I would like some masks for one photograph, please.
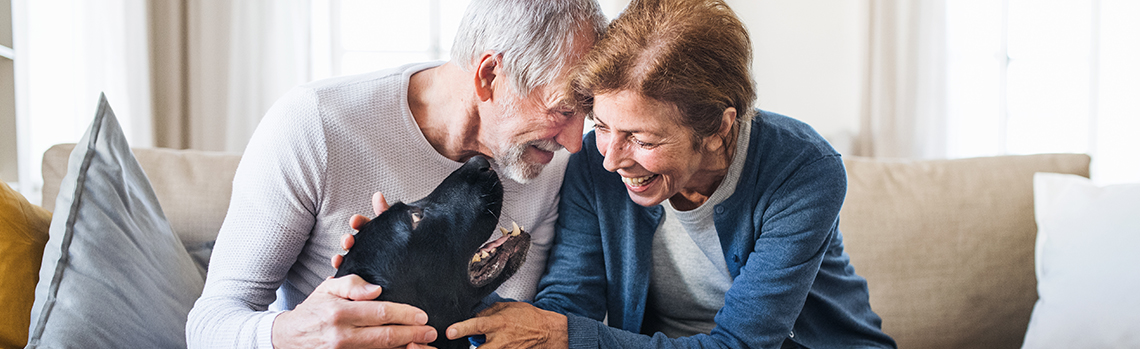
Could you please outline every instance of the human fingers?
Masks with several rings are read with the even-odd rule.
[[[416,345],[430,343],[436,339],[437,335],[435,329],[429,326],[417,326],[385,325],[383,326],[357,327],[351,331],[350,335],[346,336],[343,346],[349,348],[404,348]]]
[[[330,262],[333,268],[338,269],[339,269],[341,264],[342,264],[344,259],[343,255],[337,254],[332,256]]]
[[[481,334],[486,335],[486,341],[480,348],[492,349],[505,348],[553,348],[558,349],[567,347],[567,321],[565,316],[557,313],[539,309],[527,303],[515,302],[500,302],[483,311],[474,319],[455,324],[446,331],[447,338],[459,338],[466,335]]]
[[[476,317],[449,326],[446,332],[447,339],[455,339],[467,336],[492,333],[499,327],[500,322],[493,316],[505,308],[510,303],[501,302],[494,304],[478,313]]]
[[[349,251],[354,244],[354,235],[350,234],[343,234],[341,240],[341,246],[344,251]]]
[[[378,216],[388,209],[390,207],[382,193],[376,191],[372,198],[372,202],[374,210],[377,216]]]
[[[477,317],[453,324],[446,329],[446,337],[452,340],[468,336],[485,334],[494,332],[496,322],[486,317]]]
[[[363,226],[371,220],[363,215],[355,214],[350,219],[350,227],[354,230],[359,231]]]
[[[413,306],[400,303],[381,301],[371,301],[369,302],[354,302],[346,306],[342,313],[342,323],[361,327],[387,325],[400,325],[417,326],[426,325],[428,317],[425,312]]]
[[[371,284],[361,278],[357,275],[347,275],[339,278],[330,278],[319,284],[314,293],[321,293],[330,295],[334,297],[352,300],[374,300],[381,294],[382,290],[380,286]]]

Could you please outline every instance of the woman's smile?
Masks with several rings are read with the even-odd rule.
[[[715,151],[708,152],[710,141],[719,137],[707,137],[697,144],[693,143],[690,131],[676,121],[681,119],[680,112],[675,105],[649,98],[629,90],[595,95],[594,116],[597,148],[604,157],[603,166],[609,171],[618,173],[632,200],[642,206],[654,206],[679,194],[686,200],[701,202],[714,190],[726,171],[728,160],[723,152]]]
[[[651,175],[639,177],[630,177],[622,176],[622,180],[627,186],[631,191],[640,192],[646,190],[648,186],[652,184],[660,175],[652,174]]]

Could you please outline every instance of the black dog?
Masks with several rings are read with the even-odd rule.
[[[356,235],[354,246],[345,256],[336,276],[355,274],[383,288],[379,300],[410,304],[425,311],[429,318],[428,324],[437,330],[438,338],[432,345],[438,348],[467,348],[470,344],[464,339],[450,341],[444,336],[447,326],[471,318],[477,305],[519,269],[530,246],[530,236],[515,225],[511,231],[501,228],[504,237],[485,244],[498,224],[503,194],[501,182],[486,159],[476,155],[452,173],[427,197],[409,204],[397,203],[362,227]]]

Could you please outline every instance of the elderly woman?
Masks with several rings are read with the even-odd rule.
[[[576,91],[592,99],[595,130],[585,137],[582,151],[572,155],[562,187],[557,239],[533,304],[503,302],[448,330],[447,337],[487,334],[485,348],[544,347],[632,347],[833,348],[894,347],[894,341],[880,330],[881,319],[869,307],[867,282],[856,274],[843,247],[838,215],[846,193],[846,174],[839,154],[808,125],[788,117],[751,108],[755,97],[750,74],[751,51],[747,30],[721,0],[634,0],[587,56],[576,82]]]

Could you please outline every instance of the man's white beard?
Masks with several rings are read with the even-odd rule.
[[[523,159],[526,150],[532,145],[542,150],[553,152],[562,149],[562,146],[551,140],[546,139],[532,141],[522,144],[508,144],[503,151],[499,152],[495,157],[495,162],[498,164],[500,172],[507,177],[519,183],[526,183],[539,175],[546,164],[530,162]]]
[[[552,140],[534,140],[521,144],[504,142],[498,152],[494,152],[494,161],[498,168],[499,173],[516,182],[524,184],[538,176],[546,164],[528,162],[522,158],[529,147],[533,145],[542,150],[554,152],[563,148],[560,144]],[[519,105],[521,100],[512,100],[506,105],[504,112],[507,117],[523,117]]]

